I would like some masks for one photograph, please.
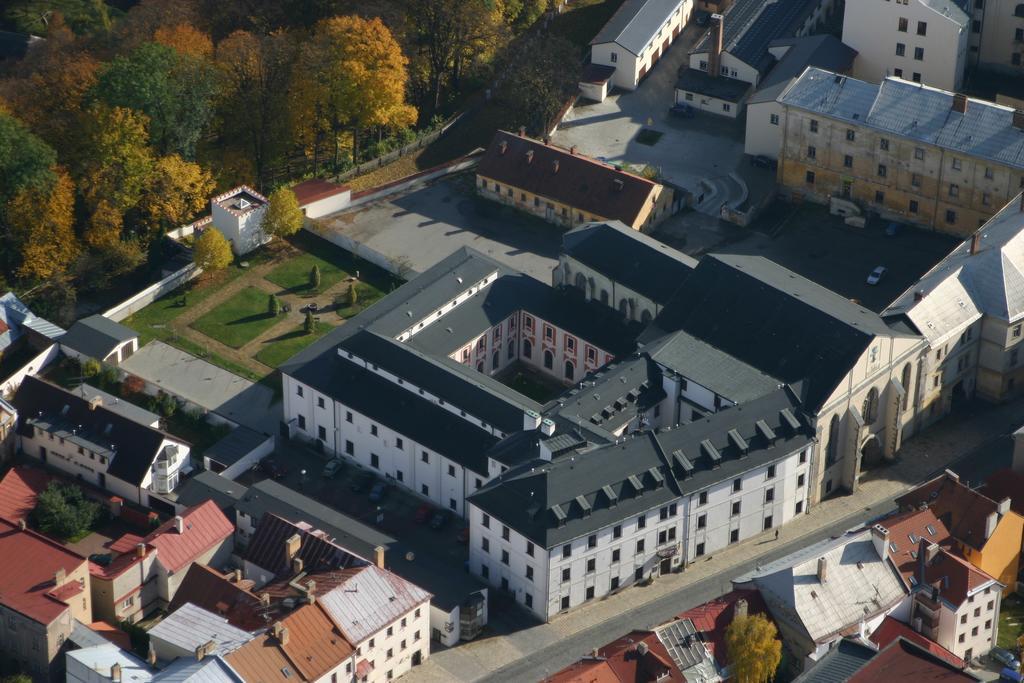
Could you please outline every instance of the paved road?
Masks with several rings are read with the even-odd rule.
[[[949,467],[959,471],[964,478],[976,483],[1010,461],[1011,444],[1009,435],[1024,419],[1024,400],[1002,406],[972,405],[910,441],[901,452],[899,462],[868,473],[858,494],[835,497],[814,508],[810,513],[782,528],[780,540],[753,539],[689,567],[684,573],[658,579],[652,586],[627,590],[611,598],[582,607],[547,624],[539,624],[511,633],[504,633],[433,654],[428,662],[406,675],[412,681],[536,681],[559,670],[593,649],[635,628],[648,628],[731,589],[731,579],[788,553],[860,525],[893,509],[892,500],[915,483],[927,480]]]

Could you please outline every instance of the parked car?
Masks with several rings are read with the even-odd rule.
[[[466,545],[469,543],[470,533],[470,527],[463,527],[459,532],[457,536],[457,541],[461,544]]]
[[[384,482],[379,481],[374,484],[370,492],[369,497],[369,501],[376,503],[382,502],[387,495],[390,488],[390,486]]]
[[[361,493],[370,487],[375,478],[371,473],[365,471],[360,473],[355,477],[354,477],[350,485],[350,490],[357,493]]]
[[[701,11],[703,12],[698,12],[696,22],[698,26],[703,27],[708,25],[710,21],[711,14],[709,12],[705,12]]]
[[[669,114],[683,118],[693,118],[695,113],[693,107],[688,104],[681,102],[682,103],[677,103],[672,106],[669,111]]]
[[[882,280],[888,270],[883,266],[878,266],[868,275],[866,282],[870,285],[877,285]]]
[[[424,524],[431,518],[433,510],[432,506],[426,503],[424,503],[418,507],[414,515],[415,522],[419,524]]]
[[[431,519],[430,523],[430,527],[435,530],[438,530],[447,525],[451,515],[447,510],[438,510]]]
[[[1024,676],[1018,670],[1008,667],[1004,667],[1000,673],[999,681],[1003,681],[1009,683],[1022,683],[1024,680]]]
[[[330,479],[338,475],[344,468],[344,462],[339,458],[332,458],[325,466],[323,472],[323,477]]]
[[[273,479],[278,480],[284,478],[287,474],[288,470],[285,466],[276,460],[268,458],[261,461],[260,466],[263,472]]]
[[[774,159],[765,155],[758,155],[750,157],[750,164],[753,166],[766,169],[773,170],[777,167],[777,161]]]
[[[896,222],[889,222],[886,227],[885,232],[886,236],[892,237],[898,235],[900,228],[900,224]]]
[[[1007,668],[1015,670],[1019,670],[1020,663],[1017,657],[1011,652],[1003,648],[995,647],[990,650],[989,654],[993,659]]]

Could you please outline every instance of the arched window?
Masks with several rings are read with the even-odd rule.
[[[901,383],[904,390],[904,394],[902,404],[902,408],[905,412],[909,405],[910,391],[911,375],[912,369],[910,363],[906,363],[902,372]]]
[[[618,310],[624,317],[628,317],[629,307],[627,299],[624,298],[620,300]]]
[[[641,316],[641,321],[645,324],[650,323],[652,319],[652,315],[649,309],[643,309]]]
[[[492,370],[496,370],[498,368],[500,361],[500,355],[498,350],[495,350],[492,355]]]
[[[564,375],[567,380],[574,380],[574,364],[570,361],[565,361]]]
[[[862,412],[862,416],[866,425],[870,425],[874,424],[878,416],[878,392],[876,388],[872,388],[864,400]]]
[[[610,299],[608,291],[606,289],[602,289],[600,295],[600,300],[603,305],[608,306]]]
[[[829,427],[826,460],[826,467],[838,461],[840,443],[839,442],[839,428],[840,422],[837,414],[832,416]]]
[[[553,369],[553,353],[549,350],[546,349],[544,352],[544,357],[543,361],[544,363],[544,367],[548,369]]]
[[[585,293],[586,289],[587,282],[586,277],[582,272],[576,273],[575,282],[575,286]]]
[[[529,339],[524,339],[522,349],[522,353],[523,357],[528,359],[532,357],[532,343]]]
[[[477,364],[476,368],[478,372],[483,373],[485,369],[484,361],[480,360]]]
[[[510,360],[514,359],[515,355],[515,340],[509,339],[507,346],[507,359]]]

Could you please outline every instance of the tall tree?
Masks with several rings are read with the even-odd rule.
[[[193,249],[193,259],[195,264],[207,272],[211,272],[224,269],[232,262],[233,257],[230,245],[218,229],[213,228],[205,229],[195,241]]]
[[[216,61],[222,73],[221,119],[231,123],[222,128],[221,134],[228,145],[241,151],[251,159],[257,187],[262,190],[268,184],[270,169],[280,161],[290,137],[287,115],[288,90],[291,77],[291,67],[295,52],[293,40],[289,34],[279,32],[266,36],[258,36],[242,31],[236,31],[219,43],[216,50]]]
[[[727,654],[737,683],[767,683],[773,680],[781,660],[781,643],[777,636],[776,626],[762,614],[756,614],[736,617],[727,628],[725,635]]]
[[[55,180],[53,168],[57,160],[56,152],[33,133],[20,121],[9,114],[0,112],[0,203],[7,201],[23,189],[30,188],[39,191],[48,189]]]
[[[63,274],[76,256],[78,248],[73,229],[74,187],[66,171],[57,169],[55,181],[47,188],[43,189],[33,186],[25,186],[8,203],[6,209],[6,219],[20,257],[20,263],[16,271],[19,277],[31,280],[42,280]]]
[[[123,213],[137,204],[150,178],[154,163],[148,143],[147,122],[145,115],[127,108],[95,104],[89,110],[83,124],[82,143],[77,154],[76,173],[81,191],[89,207],[95,211],[102,201]]]
[[[156,29],[153,38],[154,42],[174,49],[180,53],[203,59],[210,59],[213,54],[213,44],[210,37],[189,24],[184,23],[171,26],[162,26]]]
[[[120,242],[123,228],[123,215],[120,210],[103,199],[100,199],[90,218],[89,223],[83,236],[84,243],[93,248],[100,248],[107,247]]]
[[[280,237],[286,237],[294,234],[303,226],[304,218],[294,192],[289,187],[281,187],[269,195],[269,205],[263,221],[263,229],[265,233]]]
[[[140,203],[140,208],[145,218],[151,237],[183,224],[206,207],[214,188],[214,182],[210,173],[195,163],[186,161],[176,155],[169,155],[156,161],[145,192]]]
[[[576,89],[580,64],[579,50],[573,43],[559,36],[547,36],[542,39],[533,41],[529,48],[523,51],[522,60],[507,65],[507,77],[499,89],[499,95],[515,112],[519,120],[536,133],[542,133]]]
[[[193,159],[197,143],[211,121],[217,87],[216,71],[206,60],[178,52],[173,48],[155,43],[144,43],[126,56],[117,57],[101,71],[93,93],[97,98],[112,106],[128,107],[145,113],[150,119],[150,139],[160,154],[177,153],[187,159]]]

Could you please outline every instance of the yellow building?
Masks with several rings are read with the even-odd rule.
[[[672,189],[642,177],[560,147],[499,130],[478,166],[476,183],[477,191],[483,197],[506,204],[555,224],[569,228],[585,223],[618,220],[637,230],[647,231],[674,211],[674,193]]]
[[[961,482],[958,475],[948,470],[943,474],[895,500],[902,511],[926,507],[933,511],[936,517],[945,524],[954,542],[955,549],[973,565],[1005,584],[1004,595],[1014,592],[1020,567],[1020,558],[1024,533],[1024,517],[1013,511],[1009,497],[997,502]]]
[[[833,198],[846,199],[867,212],[960,236],[968,236],[1024,188],[1024,112],[896,78],[887,78],[880,84],[873,84],[811,67],[779,96],[784,121],[777,179],[789,194],[823,202]]]

